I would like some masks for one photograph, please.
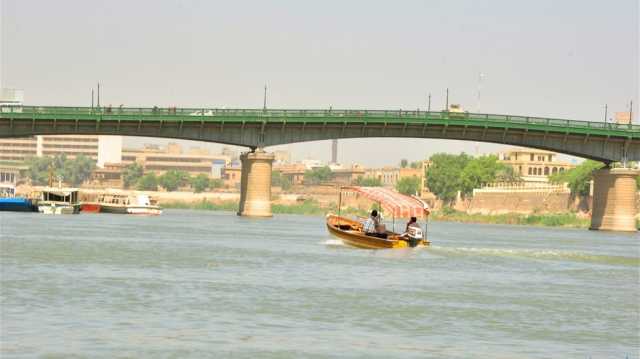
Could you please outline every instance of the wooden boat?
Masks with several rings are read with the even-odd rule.
[[[326,220],[327,229],[334,236],[341,239],[344,243],[355,247],[368,249],[405,248],[412,246],[412,241],[406,237],[403,237],[399,234],[387,230],[387,239],[366,235],[362,230],[362,223],[351,219],[332,214],[328,214]],[[416,242],[414,246],[425,246],[430,243],[424,239]]]
[[[78,200],[78,189],[72,188],[56,188],[48,187],[40,190],[40,199],[38,202],[38,212],[46,214],[75,214],[79,213],[80,207]]]
[[[415,237],[386,230],[387,238],[381,238],[369,235],[363,232],[363,223],[359,221],[333,214],[326,215],[326,225],[330,234],[340,239],[346,244],[359,248],[372,249],[389,249],[413,247],[422,247],[431,244],[426,238],[426,230],[424,238],[420,229],[420,236]],[[418,199],[400,194],[389,189],[377,187],[358,187],[353,186],[341,188],[340,197],[338,208],[340,210],[342,199],[342,191],[346,189],[353,193],[357,193],[377,202],[396,218],[397,217],[417,217],[428,216],[429,212],[428,208],[425,203]]]
[[[156,202],[149,196],[145,194],[110,194],[103,194],[98,197],[98,203],[101,207],[100,211],[106,213],[126,214],[147,215],[160,215],[162,212],[162,208],[158,206]]]

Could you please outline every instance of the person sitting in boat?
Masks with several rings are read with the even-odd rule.
[[[408,242],[411,247],[415,247],[419,242],[419,241],[423,239],[423,234],[422,229],[417,222],[417,218],[412,216],[410,220],[407,224],[405,232],[400,236]]]
[[[363,227],[363,231],[366,235],[373,236],[381,238],[387,238],[386,230],[381,222],[381,218],[378,213],[377,210],[373,210],[370,216],[364,223]]]
[[[421,228],[419,224],[417,222],[417,218],[412,216],[406,226],[405,232],[408,233],[410,229],[410,227],[419,228],[419,229]]]

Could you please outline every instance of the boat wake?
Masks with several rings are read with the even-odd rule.
[[[328,246],[345,246],[345,244],[339,239],[329,239],[321,243]]]
[[[431,246],[429,251],[433,254],[437,254],[445,256],[471,256],[494,257],[528,258],[533,259],[567,261],[602,264],[632,266],[636,266],[640,265],[640,258],[634,257],[606,255],[598,255],[590,253],[572,251],[550,250],[520,249],[498,248],[453,247],[447,247]]]

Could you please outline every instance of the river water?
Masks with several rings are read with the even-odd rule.
[[[372,251],[348,248],[327,234],[322,217],[278,215],[272,219],[247,219],[223,212],[168,210],[160,217],[95,214],[60,216],[0,212],[0,357],[83,357],[180,358],[184,357],[283,358],[638,358],[640,349],[640,236],[580,230],[432,222],[428,229],[432,248]]]

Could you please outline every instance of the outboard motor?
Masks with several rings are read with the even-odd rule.
[[[408,228],[407,237],[407,241],[410,247],[415,247],[422,241],[423,237],[423,233],[421,228],[415,227],[410,227]]]

